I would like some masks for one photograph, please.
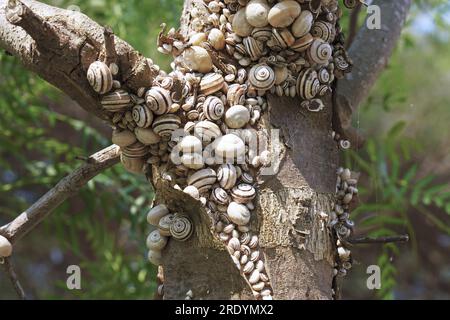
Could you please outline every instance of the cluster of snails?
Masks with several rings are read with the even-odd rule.
[[[259,151],[250,147],[252,140],[252,129],[258,129],[259,121],[268,104],[265,94],[269,93],[281,96],[300,97],[300,106],[316,113],[325,107],[320,97],[330,91],[333,81],[350,71],[351,63],[344,49],[343,38],[338,22],[341,13],[336,0],[305,0],[289,1],[261,0],[206,0],[195,2],[190,12],[190,34],[184,36],[172,28],[166,35],[164,28],[158,39],[159,52],[174,55],[173,71],[168,74],[158,69],[159,75],[146,87],[130,92],[117,80],[120,69],[113,63],[108,65],[101,61],[93,62],[86,73],[89,83],[100,96],[103,108],[110,113],[110,120],[114,127],[112,141],[121,148],[121,161],[126,169],[140,174],[152,165],[162,169],[162,176],[172,187],[183,191],[202,203],[214,223],[217,237],[224,242],[236,266],[246,278],[257,298],[272,299],[272,290],[259,245],[259,237],[250,230],[250,221],[255,207],[253,200],[257,196],[256,179],[259,169],[271,164],[271,152],[267,150],[268,140],[257,142]],[[193,233],[192,221],[181,213],[171,214],[165,205],[161,204],[149,211],[148,222],[158,228],[147,237],[148,259],[158,266],[161,262],[161,252],[170,236],[179,241],[187,240]],[[149,58],[149,66],[155,67]]]
[[[333,206],[333,210],[329,215],[329,227],[333,229],[336,236],[336,240],[337,252],[334,273],[335,276],[345,276],[352,266],[351,252],[348,248],[348,243],[346,240],[352,235],[355,226],[354,222],[350,219],[350,204],[354,201],[358,194],[357,183],[357,178],[353,176],[350,169],[341,167],[337,170],[336,195],[336,201]]]
[[[194,228],[193,224],[189,217],[178,213],[170,213],[168,209],[165,205],[161,204],[154,207],[147,213],[147,222],[157,228],[148,235],[146,242],[147,248],[149,249],[148,254],[148,260],[155,265],[161,265],[161,252],[167,244],[169,237],[171,237],[178,241],[185,241],[189,239],[193,232]]]

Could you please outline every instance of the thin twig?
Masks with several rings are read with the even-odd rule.
[[[11,263],[11,258],[3,258],[3,264],[5,271],[13,286],[16,292],[20,299],[25,300],[26,300],[26,295],[14,269],[12,262]]]
[[[28,209],[21,214],[8,224],[0,228],[0,234],[6,237],[12,244],[39,224],[44,219],[66,199],[74,195],[93,178],[103,171],[119,162],[119,147],[115,144],[90,156],[84,164],[62,179],[55,187],[50,190]]]
[[[350,243],[351,244],[374,244],[378,243],[382,244],[382,243],[403,242],[408,242],[409,240],[409,235],[398,235],[396,236],[392,236],[375,238],[369,237],[362,237],[347,239],[346,241]]]

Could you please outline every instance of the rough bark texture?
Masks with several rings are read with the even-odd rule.
[[[325,112],[317,114],[306,113],[300,109],[296,100],[269,96],[269,112],[264,116],[263,125],[265,129],[280,128],[285,143],[277,149],[280,155],[276,162],[277,174],[260,178],[257,215],[252,222],[253,231],[260,231],[260,242],[265,258],[267,271],[272,283],[275,299],[331,299],[334,244],[319,212],[329,212],[335,189],[335,171],[338,161],[338,149],[331,136],[332,128],[340,130],[343,136],[350,135],[349,122],[351,114],[366,95],[379,73],[385,65],[397,39],[411,0],[376,1],[383,9],[383,31],[368,31],[363,28],[356,38],[350,52],[355,64],[355,72],[350,78],[339,82],[334,98],[327,96]],[[103,119],[108,120],[109,116],[101,107],[98,97],[89,86],[86,80],[86,69],[89,63],[106,54],[103,50],[104,29],[82,14],[54,8],[31,0],[23,1],[27,7],[23,12],[28,18],[22,20],[21,16],[12,16],[15,26],[5,18],[7,0],[0,0],[0,45],[21,60],[25,66],[65,92],[87,110]],[[239,274],[222,243],[215,239],[210,231],[211,220],[199,203],[183,193],[174,189],[155,171],[149,178],[154,184],[157,191],[157,201],[162,200],[173,211],[181,211],[191,216],[195,224],[195,235],[185,243],[170,241],[163,253],[163,259],[166,299],[183,299],[187,291],[192,290],[195,299],[251,299],[252,295],[244,277]],[[115,49],[120,69],[123,73],[120,78],[131,90],[149,84],[157,72],[144,58],[126,43],[115,37]],[[193,3],[201,0],[186,0],[181,20],[183,31],[187,33],[189,26],[189,11]],[[27,213],[23,213],[18,221],[28,218]],[[63,199],[55,199],[54,205],[58,205]]]

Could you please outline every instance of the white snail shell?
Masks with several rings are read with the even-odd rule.
[[[314,37],[309,33],[307,33],[307,34],[299,38],[292,44],[291,49],[297,52],[303,52],[307,50],[311,45],[314,40]]]
[[[162,263],[162,256],[160,251],[150,250],[149,251],[147,257],[149,262],[157,266],[161,265]]]
[[[214,28],[210,30],[208,37],[208,41],[210,42],[214,49],[218,50],[219,51],[224,49],[225,47],[225,37],[223,33],[223,32],[216,28]]]
[[[202,73],[206,73],[212,70],[213,66],[212,60],[207,50],[201,47],[197,46],[192,46],[183,51],[183,60],[187,67],[193,70],[193,71],[197,71]]]
[[[136,138],[134,134],[132,132],[128,130],[118,131],[119,130],[114,130],[112,134],[112,142],[122,148],[131,145],[136,142]]]
[[[320,38],[326,42],[333,42],[335,35],[335,31],[334,26],[330,23],[323,21],[316,21],[312,27],[311,32],[312,36],[318,38]]]
[[[194,46],[198,46],[202,44],[202,43],[207,41],[207,36],[205,33],[201,32],[202,33],[196,33],[191,36],[189,42]]]
[[[256,195],[256,191],[254,187],[248,184],[242,183],[234,187],[231,191],[231,195],[234,201],[238,203],[244,204],[249,202],[254,199]]]
[[[205,163],[204,164],[204,159],[201,153],[184,153],[181,158],[181,162],[185,167],[196,170],[203,168]]]
[[[299,3],[295,1],[290,1],[286,1],[280,2],[274,5],[270,10],[268,16],[268,22],[274,27],[279,28],[286,27],[292,24],[299,15],[301,11],[301,8]]]
[[[169,210],[168,209],[164,204],[160,204],[160,205],[155,206],[148,212],[147,217],[147,222],[152,225],[154,226],[158,226],[158,224],[161,218],[169,214]]]
[[[231,202],[228,206],[227,211],[228,218],[234,223],[238,225],[245,225],[249,223],[251,216],[250,212],[246,206],[235,202]]]
[[[208,191],[217,180],[216,172],[213,169],[209,168],[205,168],[194,173],[187,178],[187,181],[188,185],[192,185],[196,187],[199,191],[201,193]]]
[[[250,83],[255,89],[260,90],[268,90],[274,85],[275,81],[275,74],[272,68],[267,65],[263,64],[259,64],[254,66],[249,72],[248,79]]]
[[[245,156],[245,144],[241,138],[234,134],[228,134],[218,138],[215,142],[215,156],[218,163],[229,162],[234,162],[235,159],[240,160]]]
[[[241,105],[235,105],[230,108],[227,111],[225,115],[225,123],[227,124],[229,128],[236,129],[244,127],[250,120],[250,114],[249,110],[245,107]]]
[[[12,252],[12,246],[9,240],[6,238],[0,235],[0,258],[3,257],[7,257],[11,256]]]
[[[173,238],[179,241],[184,241],[188,240],[193,233],[193,224],[191,220],[186,216],[177,216],[175,218],[170,226],[170,233]]]
[[[183,138],[180,143],[180,150],[184,153],[201,153],[202,149],[202,142],[200,139],[195,136],[189,136],[191,135],[183,137]]]
[[[149,234],[147,238],[146,243],[148,249],[156,251],[160,251],[166,246],[168,239],[167,237],[161,235],[159,231],[160,230],[154,230]]]
[[[100,94],[104,94],[108,92],[112,89],[113,83],[113,79],[111,71],[108,66],[104,63],[100,61],[94,61],[89,67],[87,73],[87,78],[89,83],[94,90],[95,91]]]
[[[104,109],[111,112],[117,112],[122,110],[126,108],[130,105],[131,101],[131,98],[128,92],[124,91],[126,90],[119,89],[119,90],[114,91],[103,96],[101,100],[101,103]]]
[[[249,24],[255,27],[263,27],[268,25],[268,15],[270,8],[266,0],[250,0],[246,7],[246,19]]]
[[[248,274],[252,272],[255,268],[255,266],[253,262],[251,261],[247,261],[249,262],[246,262],[242,270],[245,274]],[[246,254],[245,256],[247,257]]]
[[[250,274],[250,275],[248,280],[250,284],[255,284],[259,282],[260,278],[260,271],[256,269]]]
[[[312,43],[309,49],[308,54],[312,62],[319,64],[327,64],[330,59],[332,55],[333,50],[330,44],[329,44],[323,40],[318,38],[316,38]]]
[[[238,36],[245,37],[250,35],[254,27],[248,23],[246,16],[246,10],[245,8],[241,8],[234,16],[232,23],[232,28],[233,30]]]
[[[171,96],[169,91],[163,88],[159,87],[152,87],[146,94],[145,98],[148,108],[152,111],[157,115],[161,115],[167,113],[169,109],[172,104]]]
[[[153,115],[152,111],[145,105],[137,105],[133,107],[132,112],[133,119],[138,127],[146,128],[150,126],[152,124],[154,116]]]
[[[196,187],[191,185],[192,186],[187,186],[187,187],[183,189],[183,192],[188,194],[193,198],[197,200],[199,200],[200,196],[200,194],[197,188]]]
[[[305,10],[300,13],[299,17],[295,20],[291,27],[292,32],[295,37],[298,38],[302,37],[308,33],[310,32],[313,22],[314,18],[311,12],[307,10]]]
[[[222,118],[223,115],[225,111],[225,108],[223,103],[222,100],[214,96],[209,96],[205,101],[203,105],[203,111],[207,119],[212,121],[216,121]]]
[[[211,199],[215,202],[221,205],[226,205],[229,203],[230,199],[230,198],[227,192],[222,188],[217,187],[219,188],[214,188],[211,194]]]

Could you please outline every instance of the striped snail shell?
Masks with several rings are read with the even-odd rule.
[[[154,117],[152,112],[147,105],[137,105],[133,107],[132,111],[132,115],[133,119],[138,127],[145,128],[149,127],[152,123]]]
[[[167,113],[169,109],[172,104],[172,100],[169,91],[163,88],[159,87],[152,87],[146,94],[145,99],[148,107],[152,111],[157,115],[161,115]]]
[[[215,171],[213,169],[209,168],[205,168],[194,173],[187,178],[187,184],[195,186],[199,191],[201,193],[208,191],[217,180],[217,176]]]
[[[244,204],[249,202],[254,199],[256,195],[256,191],[254,187],[248,184],[242,183],[234,187],[231,191],[231,195],[233,199],[235,202]]]
[[[177,215],[173,221],[170,226],[170,233],[172,237],[176,240],[181,241],[185,241],[189,239],[193,233],[193,222],[186,216],[179,216]]]
[[[251,68],[248,75],[248,79],[251,85],[257,90],[269,90],[274,85],[275,81],[275,74],[272,68],[267,65],[263,64],[259,64]]]
[[[168,208],[163,204],[160,204],[160,205],[155,206],[148,212],[147,217],[147,222],[152,225],[157,226],[161,218],[170,213],[169,212]]]
[[[273,32],[273,40],[276,48],[277,47],[278,47],[282,49],[286,49],[287,47],[291,47],[294,43],[296,39],[288,29],[283,29],[279,30],[274,28],[272,32]]]
[[[138,142],[133,143],[133,144],[123,148],[122,151],[123,154],[130,158],[142,158],[146,156],[148,154],[149,150],[148,146],[145,145],[139,142]]]
[[[121,111],[129,106],[131,102],[131,98],[128,92],[124,90],[120,89],[113,92],[107,94],[102,97],[101,102],[102,105],[105,110],[112,112],[116,112]]]
[[[332,49],[331,45],[322,40],[323,39],[316,38],[312,43],[309,49],[308,54],[309,57],[312,62],[319,64],[327,64],[330,59],[332,55]]]
[[[307,34],[299,38],[295,41],[291,47],[291,49],[297,52],[303,52],[307,50],[311,45],[314,40],[314,37],[309,33],[307,33]]]
[[[173,214],[167,214],[160,219],[158,223],[158,229],[161,235],[164,236],[169,236],[171,235],[170,228],[175,218],[175,215]]]
[[[160,251],[166,246],[168,239],[167,237],[161,235],[159,231],[160,230],[153,230],[148,236],[146,240],[146,244],[148,249],[156,251]]]
[[[130,157],[122,153],[120,156],[120,160],[122,164],[126,170],[132,173],[141,174],[145,163],[145,159],[143,158]]]
[[[204,96],[210,95],[216,92],[221,90],[225,82],[225,81],[222,75],[217,73],[208,73],[201,79],[200,84],[200,93],[206,95]]]
[[[228,194],[223,188],[217,187],[218,188],[214,188],[211,194],[211,199],[218,204],[225,205],[229,204],[230,198]]]
[[[174,131],[180,127],[181,123],[181,119],[177,116],[173,114],[167,114],[159,117],[154,120],[152,126],[153,131],[157,134],[162,137],[167,136],[171,136],[173,132]]]
[[[224,113],[225,109],[222,100],[214,96],[209,96],[205,101],[203,104],[203,111],[207,119],[210,120],[215,121],[221,119]]]
[[[248,261],[244,266],[242,272],[243,270],[244,274],[248,274],[252,272],[254,270],[255,266],[253,261]]]
[[[330,72],[325,68],[323,68],[319,70],[318,74],[318,78],[321,83],[326,84],[330,82],[331,78]]]
[[[272,36],[272,28],[270,27],[261,27],[259,28],[254,28],[252,32],[251,37],[263,43],[268,41]]]
[[[246,245],[248,244],[251,239],[251,234],[249,232],[245,232],[241,234],[240,240],[241,244]]]
[[[253,235],[251,238],[251,239],[248,244],[249,247],[253,249],[257,247],[259,243],[259,240],[257,235]]]
[[[306,69],[299,74],[296,85],[297,89],[297,93],[304,99],[308,100],[313,99],[317,95],[320,85],[320,81],[318,80],[318,76],[316,71],[312,69]]]
[[[235,202],[231,202],[228,206],[227,211],[228,218],[234,223],[238,225],[245,225],[249,223],[251,215],[249,209],[244,205]]]
[[[246,172],[243,172],[241,176],[241,179],[243,183],[252,184],[254,182],[254,178],[253,177],[250,173]]]
[[[206,120],[196,123],[194,129],[194,134],[204,142],[209,143],[213,140],[218,138],[222,134],[220,128],[213,122]]]
[[[243,105],[245,102],[246,85],[237,84],[233,84],[228,88],[227,97],[227,102],[228,102],[230,106],[239,105]]]
[[[104,63],[100,61],[94,61],[89,67],[87,73],[87,78],[89,83],[94,90],[95,91],[100,94],[104,94],[108,92],[112,89],[113,83],[113,77],[111,71],[108,66]]]
[[[262,56],[263,52],[263,44],[259,41],[251,37],[247,37],[243,39],[243,43],[246,52],[253,62],[257,60]]]
[[[335,31],[334,26],[330,23],[323,21],[316,21],[312,27],[311,32],[312,36],[316,38],[320,38],[325,41],[328,42],[333,42],[335,35]]]
[[[217,178],[221,187],[228,190],[232,188],[233,188],[236,183],[237,179],[237,175],[236,168],[234,165],[230,164],[223,164],[218,168],[217,173]]]

